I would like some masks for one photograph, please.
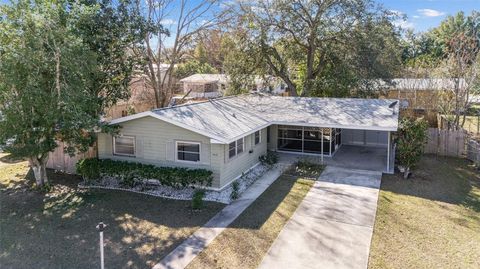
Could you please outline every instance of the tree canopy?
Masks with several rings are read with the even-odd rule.
[[[108,127],[101,124],[100,117],[106,107],[114,103],[121,98],[128,97],[128,86],[135,62],[124,50],[141,35],[141,31],[133,27],[131,18],[127,14],[132,6],[128,0],[118,2],[108,1],[85,1],[73,2],[65,0],[19,0],[0,7],[0,141],[11,141],[6,150],[16,156],[28,158],[39,186],[48,182],[45,166],[50,152],[57,147],[56,141],[61,140],[68,146],[64,150],[71,154],[77,151],[85,151],[95,140],[95,130],[112,131]]]

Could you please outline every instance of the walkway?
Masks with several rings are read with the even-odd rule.
[[[230,224],[249,206],[280,176],[284,168],[288,164],[284,163],[279,163],[277,167],[267,172],[263,177],[259,179],[246,190],[240,198],[228,205],[203,226],[170,253],[159,263],[152,268],[157,269],[183,269],[205,248]]]
[[[291,269],[302,268],[367,268],[371,240],[375,218],[379,188],[381,179],[381,172],[358,170],[328,166],[314,185],[292,217],[283,229],[264,258],[259,268],[263,269],[272,268],[287,268]]]

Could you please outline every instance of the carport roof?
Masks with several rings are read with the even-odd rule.
[[[151,116],[212,138],[216,143],[228,143],[272,124],[295,125],[338,128],[389,131],[396,131],[398,127],[398,105],[388,107],[397,100],[387,99],[328,98],[300,97],[285,97],[251,94],[215,99],[203,102],[153,110],[113,120],[110,124],[115,124],[147,116]]]

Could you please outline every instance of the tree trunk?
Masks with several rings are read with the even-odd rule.
[[[43,156],[39,158],[35,156],[36,157],[30,157],[29,159],[29,163],[33,171],[37,187],[41,187],[48,183],[48,180],[46,170],[46,166],[48,159],[48,154],[47,157],[43,157]]]
[[[403,177],[405,178],[403,179],[408,179],[408,178],[410,174],[410,167],[405,167],[404,173]]]

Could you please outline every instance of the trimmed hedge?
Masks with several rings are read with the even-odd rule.
[[[101,175],[105,175],[114,177],[118,177],[123,180],[127,178],[131,178],[133,174],[135,178],[144,179],[156,179],[163,185],[177,188],[198,185],[211,186],[213,178],[212,171],[204,169],[194,169],[171,167],[160,167],[152,165],[132,162],[111,160],[107,159],[88,158],[80,161],[76,164],[77,173],[79,174],[87,180],[91,180],[98,179]]]

